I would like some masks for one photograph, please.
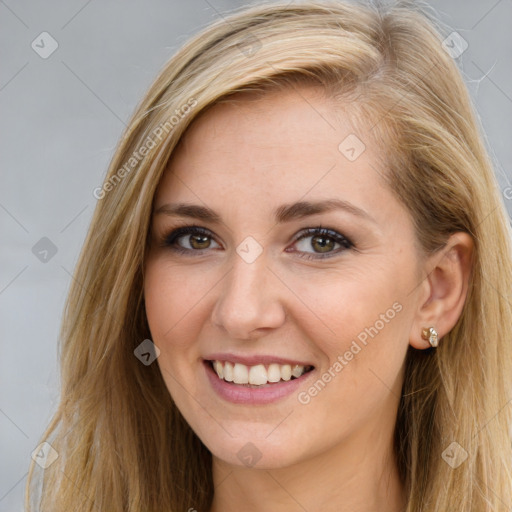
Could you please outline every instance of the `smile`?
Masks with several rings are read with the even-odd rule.
[[[297,394],[302,387],[306,385],[306,381],[314,379],[316,374],[315,367],[309,365],[293,364],[288,364],[284,361],[277,363],[266,361],[253,361],[257,364],[247,365],[239,362],[225,361],[216,358],[203,360],[203,367],[206,372],[206,376],[214,393],[224,400],[235,404],[254,405],[263,405],[282,400],[291,395]]]
[[[215,361],[208,361],[220,380],[234,384],[250,386],[264,386],[268,384],[275,384],[280,382],[284,382],[299,378],[304,374],[312,370],[312,366],[295,365],[272,363],[267,365],[259,364],[252,366],[248,366],[244,364],[225,361],[213,360]]]

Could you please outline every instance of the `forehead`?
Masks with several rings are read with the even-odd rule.
[[[235,95],[227,101],[215,105],[205,112],[191,125],[173,154],[157,192],[157,202],[175,199],[197,202],[198,198],[208,198],[207,202],[216,202],[215,207],[222,208],[227,198],[233,201],[243,197],[243,204],[269,205],[279,202],[294,201],[305,196],[309,199],[340,195],[348,196],[355,201],[368,202],[387,191],[382,176],[385,163],[381,154],[372,142],[368,133],[353,125],[350,118],[319,88],[304,87],[253,95],[246,93]]]
[[[195,153],[199,147],[202,153],[209,151],[217,154],[221,151],[230,154],[232,159],[236,155],[245,160],[249,157],[255,158],[260,155],[281,161],[285,158],[293,160],[310,153],[313,147],[325,155],[338,156],[340,137],[343,133],[349,134],[355,131],[348,116],[338,112],[332,99],[326,97],[322,88],[303,87],[269,92],[263,95],[245,92],[237,94],[213,106],[197,119],[182,139],[179,149]],[[238,150],[243,149],[251,152],[244,154]]]

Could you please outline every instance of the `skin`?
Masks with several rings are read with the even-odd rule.
[[[243,510],[256,512],[266,510],[271,502],[273,512],[310,510],[365,512],[402,511],[406,501],[393,454],[393,434],[403,377],[405,356],[409,345],[421,350],[430,346],[421,337],[421,328],[434,326],[442,337],[455,325],[466,297],[472,243],[464,233],[453,235],[442,250],[427,258],[418,250],[411,217],[382,180],[384,162],[367,132],[356,132],[367,148],[355,161],[349,161],[337,148],[354,129],[349,122],[318,89],[304,88],[267,94],[261,98],[240,97],[240,102],[216,105],[196,120],[178,146],[157,190],[153,207],[179,202],[208,206],[221,216],[221,223],[155,213],[152,220],[152,245],[146,262],[144,291],[147,315],[153,340],[161,352],[157,360],[167,387],[184,417],[212,453],[215,491],[211,512]],[[213,352],[270,355],[310,362],[315,368],[298,391],[306,392],[350,347],[364,329],[374,325],[394,305],[401,308],[355,356],[306,404],[300,403],[296,392],[278,402],[264,405],[231,404],[218,396],[207,381],[202,359]],[[365,211],[370,219],[339,209],[278,224],[272,216],[276,206],[299,201],[322,201],[340,198]],[[306,259],[299,255],[322,256],[313,234],[297,243],[296,234],[320,225],[342,234],[354,243],[354,248],[331,247],[328,258]],[[193,235],[183,235],[178,243],[189,252],[180,255],[162,242],[173,229],[198,224],[212,233],[199,247]],[[235,250],[250,235],[264,248],[254,262],[248,264]],[[236,454],[250,441],[261,458],[253,468],[245,465]]]

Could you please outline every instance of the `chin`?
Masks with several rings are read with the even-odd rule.
[[[208,447],[214,457],[230,465],[251,469],[278,469],[290,466],[298,462],[301,458],[301,454],[297,452],[297,446],[294,442],[291,446],[274,443],[260,439],[252,440],[248,437],[243,438],[231,439],[222,444],[214,444]]]
[[[275,426],[242,422],[237,422],[236,427],[232,424],[224,424],[225,430],[219,435],[198,435],[202,441],[215,458],[219,459],[227,464],[242,467],[261,469],[275,469],[287,467],[296,463],[306,456],[307,447],[304,442],[298,439],[296,429],[293,433],[283,429],[278,433]]]

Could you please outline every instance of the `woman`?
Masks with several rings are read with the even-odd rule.
[[[506,511],[512,506],[510,417],[512,312],[509,298],[512,282],[510,227],[465,85],[431,20],[409,4],[385,8],[337,3],[263,5],[246,9],[207,28],[172,58],[139,105],[116,152],[104,184],[94,192],[99,201],[69,295],[62,330],[62,396],[60,406],[42,441],[53,462],[45,466],[40,510],[177,511],[286,510],[415,511]],[[27,508],[38,496],[27,487]]]

